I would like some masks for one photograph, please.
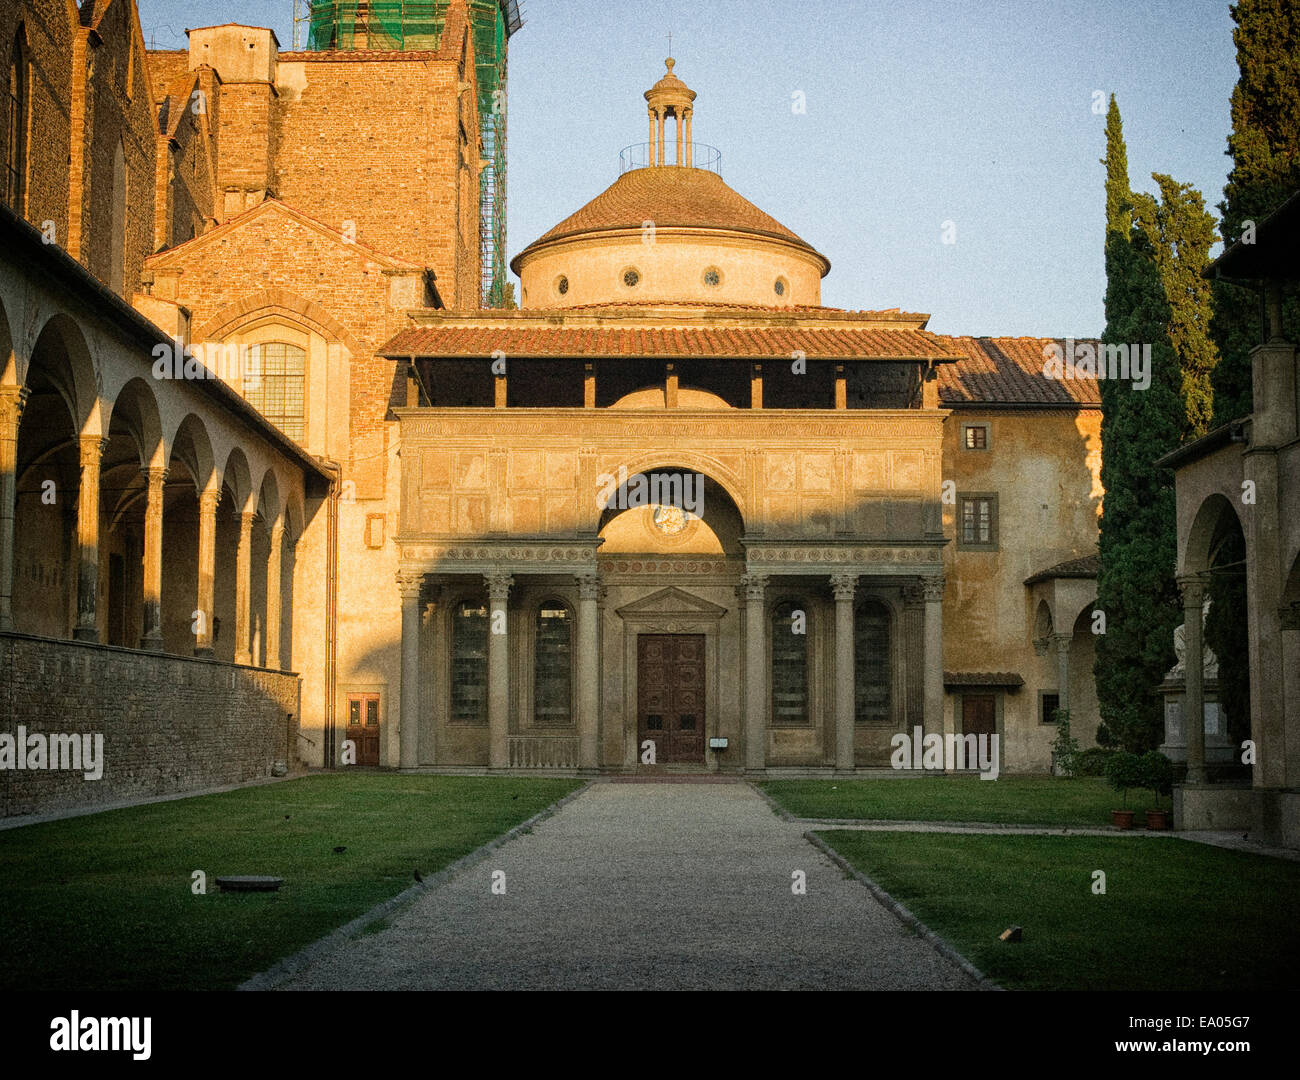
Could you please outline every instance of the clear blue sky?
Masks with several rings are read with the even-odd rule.
[[[1102,259],[1104,116],[1092,112],[1093,92],[1116,93],[1124,121],[1132,184],[1150,190],[1153,170],[1197,186],[1215,217],[1229,163],[1224,154],[1236,65],[1228,3],[1197,0],[1073,3],[820,0],[521,0],[527,24],[511,41],[509,92],[509,254],[514,253],[617,179],[618,149],[647,137],[643,93],[662,73],[671,29],[676,71],[697,93],[693,136],[722,150],[722,176],[729,184],[829,256],[833,267],[823,283],[823,304],[851,308],[901,308],[931,313],[930,328],[940,333],[1083,337],[1101,332],[1104,283]],[[273,26],[286,49],[292,40],[292,0],[138,0],[147,43],[178,48],[185,28],[229,21]],[[955,244],[940,242],[943,222],[955,224]],[[793,92],[805,94],[806,114],[792,112]]]

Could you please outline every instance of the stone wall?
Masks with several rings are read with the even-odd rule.
[[[298,763],[299,677],[226,663],[15,634],[0,634],[0,734],[16,735],[19,724],[31,732],[103,734],[103,774],[99,780],[86,780],[80,771],[0,768],[0,817],[187,792],[269,776],[274,762]]]

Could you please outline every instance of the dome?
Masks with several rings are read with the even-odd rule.
[[[653,222],[656,230],[677,227],[723,229],[785,240],[806,250],[824,263],[826,273],[830,262],[792,231],[733,190],[715,173],[704,169],[667,166],[660,168],[638,168],[625,173],[610,187],[537,239],[512,260],[511,269],[517,274],[530,254],[548,243],[572,236],[617,230],[641,230],[647,221]]]
[[[669,58],[666,73],[646,94],[650,141],[620,153],[620,167],[629,166],[611,186],[532,243],[512,259],[509,267],[521,278],[521,308],[565,309],[595,305],[687,303],[715,306],[790,307],[796,305],[820,306],[820,280],[829,270],[829,261],[799,236],[730,188],[716,171],[718,151],[691,140],[695,93],[672,71],[675,61]],[[669,139],[665,125],[675,122],[675,137]]]

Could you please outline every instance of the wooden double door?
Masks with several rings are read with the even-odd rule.
[[[643,634],[638,636],[637,656],[638,734],[638,761],[647,740],[655,743],[655,763],[704,763],[705,756],[705,634]]]

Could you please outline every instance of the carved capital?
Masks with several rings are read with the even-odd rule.
[[[1185,611],[1191,610],[1200,611],[1204,603],[1205,583],[1199,575],[1185,575],[1177,578],[1177,584],[1182,595],[1183,604]]]
[[[925,601],[925,592],[919,581],[904,584],[900,590],[905,608],[918,608],[923,606]]]
[[[1058,653],[1068,653],[1070,647],[1072,642],[1072,635],[1063,633],[1055,633],[1051,635],[1051,641],[1056,647]]]
[[[80,461],[81,467],[92,466],[97,466],[109,444],[109,438],[99,435],[88,434],[79,436]]]
[[[206,490],[200,493],[198,498],[201,515],[210,517],[214,515],[222,497],[222,489],[218,487],[213,489]]]
[[[578,585],[579,597],[583,601],[599,600],[601,595],[601,588],[600,579],[596,573],[575,575],[575,579]]]
[[[854,597],[857,583],[858,575],[849,573],[836,573],[829,576],[835,602],[851,602]]]
[[[945,579],[943,575],[932,575],[919,578],[926,603],[942,602],[945,585]]]
[[[514,583],[511,575],[500,572],[485,574],[484,578],[488,589],[490,602],[504,604],[508,598],[509,592]]]
[[[403,601],[411,600],[418,601],[425,576],[421,573],[404,570],[399,570],[396,575],[399,591]]]
[[[0,437],[15,438],[19,422],[26,402],[30,393],[29,388],[12,385],[0,386]]]
[[[168,467],[152,466],[141,468],[141,473],[149,490],[160,490],[168,477],[169,471]]]
[[[762,601],[764,597],[769,578],[768,574],[748,573],[742,576],[740,583],[747,601]]]

